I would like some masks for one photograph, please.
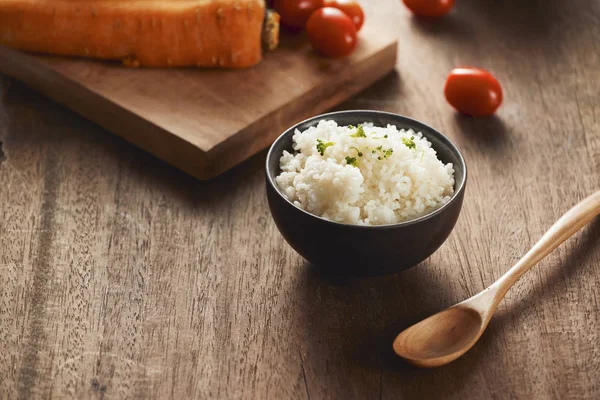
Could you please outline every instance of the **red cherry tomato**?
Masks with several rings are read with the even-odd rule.
[[[357,32],[354,24],[351,18],[339,9],[330,7],[324,7],[315,11],[308,20],[306,28],[310,42],[314,49],[327,56],[336,58],[345,56],[351,53],[357,45]]]
[[[434,18],[441,17],[447,14],[453,6],[455,0],[402,0],[408,9],[412,11],[416,16],[425,17],[432,17]]]
[[[309,18],[313,12],[319,8],[323,7],[323,0],[274,0],[273,7],[281,16],[281,23],[286,26],[292,28],[304,28]]]
[[[355,25],[357,32],[360,30],[364,22],[364,13],[362,7],[356,1],[352,0],[324,0],[324,7],[332,7],[340,9],[352,19]]]
[[[446,82],[444,91],[447,101],[455,108],[462,113],[473,116],[488,116],[494,113],[502,102],[503,94],[500,84],[494,76],[488,72],[482,69],[470,67],[454,68],[450,73]]]

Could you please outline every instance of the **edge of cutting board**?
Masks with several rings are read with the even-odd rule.
[[[172,165],[201,180],[213,178],[261,151],[268,146],[283,130],[299,121],[324,112],[376,82],[395,68],[397,53],[397,41],[393,40],[369,56],[357,62],[350,68],[341,68],[328,84],[316,86],[286,103],[276,110],[263,116],[222,142],[207,150],[191,144],[179,136],[124,108],[107,98],[54,69],[41,58],[0,46],[0,71],[20,81],[91,120],[110,131]]]

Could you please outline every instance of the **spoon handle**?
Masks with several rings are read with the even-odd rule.
[[[496,282],[492,286],[497,288],[495,299],[496,304],[503,298],[506,293],[519,278],[536,264],[549,253],[557,247],[595,217],[600,214],[600,191],[597,191],[576,205],[564,214],[520,260]]]

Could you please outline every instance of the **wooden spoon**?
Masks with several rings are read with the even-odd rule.
[[[478,294],[462,302],[436,314],[406,329],[397,336],[393,344],[394,351],[409,362],[419,367],[434,367],[447,364],[460,357],[472,347],[482,335],[498,305],[507,292],[520,277],[549,253],[571,236],[600,213],[600,191],[597,191],[572,208],[557,221],[543,236],[528,253],[507,272],[493,284]]]

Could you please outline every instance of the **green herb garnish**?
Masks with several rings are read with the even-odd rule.
[[[364,156],[363,155],[363,154],[358,148],[354,147],[350,147],[350,148],[355,150],[357,151],[357,155],[360,157]]]
[[[386,159],[392,155],[393,153],[393,148],[391,148],[384,150],[380,149],[383,153],[383,155],[379,156],[378,155],[378,160],[382,160]]]
[[[352,166],[357,167],[357,158],[353,157],[346,156],[345,159],[347,163],[347,164]]]
[[[374,139],[381,139],[388,138],[388,135],[387,134],[382,137],[371,137]],[[374,132],[373,131],[372,135],[376,134]]]
[[[410,149],[415,149],[416,147],[416,145],[414,141],[414,136],[410,136],[412,137],[410,139],[402,138],[402,143]]]
[[[366,138],[367,136],[362,125],[359,125],[358,124],[356,133],[353,134],[349,136],[351,137],[356,138]]]
[[[326,149],[327,148],[334,145],[334,142],[324,142],[320,139],[317,139],[317,144],[316,146],[317,150],[321,156],[323,156]]]

